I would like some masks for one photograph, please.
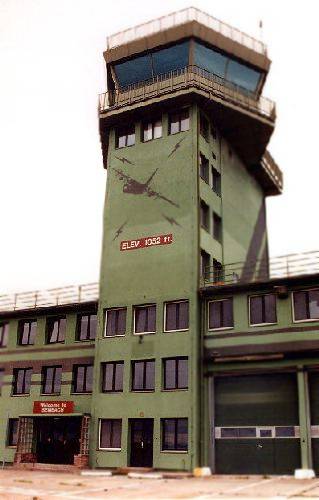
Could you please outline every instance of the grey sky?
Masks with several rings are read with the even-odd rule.
[[[260,37],[259,20],[263,20],[263,39],[268,45],[269,55],[273,62],[263,95],[276,100],[278,114],[277,127],[269,148],[284,173],[285,187],[283,196],[267,199],[270,251],[272,256],[315,249],[319,248],[316,210],[318,183],[318,131],[317,118],[319,110],[317,91],[319,76],[317,49],[318,45],[318,3],[312,0],[283,2],[272,0],[223,0],[212,2],[208,0],[163,0],[159,2],[119,0],[0,0],[0,59],[1,65],[0,94],[0,187],[1,238],[0,249],[0,292],[20,291],[98,280],[100,257],[103,207],[106,174],[102,167],[97,118],[97,95],[105,90],[105,69],[102,55],[107,35],[176,10],[193,5],[253,36]]]

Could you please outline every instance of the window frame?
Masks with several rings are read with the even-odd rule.
[[[103,334],[103,338],[108,338],[123,337],[126,335],[127,325],[127,307],[125,306],[121,307],[117,307],[105,308],[104,311],[104,323]],[[107,328],[107,318],[109,311],[117,311],[120,310],[125,310],[125,333],[123,334],[118,334],[108,335],[106,334]]]
[[[187,356],[174,356],[176,357],[172,357],[162,358],[162,391],[168,392],[179,391],[187,391],[189,388],[189,362],[188,364],[189,357]],[[166,363],[167,361],[171,361],[174,360],[175,362],[175,376],[176,386],[171,388],[167,388],[166,385]],[[185,387],[179,387],[179,372],[178,367],[179,363],[182,359],[183,361],[187,360],[187,386]]]
[[[61,344],[65,343],[66,339],[67,327],[67,319],[66,315],[62,316],[51,316],[47,317],[46,322],[46,344],[52,345],[55,344]],[[50,326],[54,321],[58,321],[59,322],[57,340],[52,342],[49,339],[49,332]],[[59,336],[60,328],[60,322],[61,320],[65,320],[65,330],[64,339],[62,340],[58,340]]]
[[[159,139],[163,137],[163,117],[161,116],[159,117],[154,119],[142,121],[141,126],[141,142],[146,143]],[[149,125],[150,123],[152,126],[152,138],[147,140],[144,139],[145,129],[145,125]],[[161,135],[158,137],[154,137],[154,133],[155,125],[157,122],[161,122]]]
[[[277,294],[272,292],[268,292],[270,293],[262,293],[250,295],[248,297],[248,314],[249,326],[252,327],[266,326],[278,324],[277,307]],[[273,322],[251,323],[251,298],[268,296],[272,294],[275,298],[275,314],[276,320],[277,321]]]
[[[151,393],[155,392],[156,386],[156,363],[155,358],[151,358],[149,359],[143,359],[131,360],[131,377],[130,392],[145,393]],[[134,385],[135,367],[137,363],[142,363],[144,364],[143,371],[143,388],[141,389],[134,389]],[[146,372],[147,362],[152,362],[154,366],[154,388],[152,389],[145,389],[146,381]]]
[[[115,148],[116,150],[121,149],[128,147],[134,146],[136,143],[136,124],[134,123],[132,124],[128,124],[124,126],[117,127],[115,131]],[[128,131],[131,126],[132,130],[134,129],[134,142],[133,144],[127,144],[128,140],[128,136],[133,134],[130,134]],[[119,137],[125,137],[125,145],[123,146],[119,146]],[[126,133],[119,136],[119,132],[121,128],[122,130],[126,129]]]
[[[122,441],[123,423],[123,419],[121,418],[105,418],[101,417],[100,419],[99,417],[98,434],[98,450],[105,451],[121,451],[122,449]],[[108,421],[120,421],[121,423],[121,434],[120,436],[121,446],[120,448],[110,447],[101,447],[101,436],[102,422],[103,420]],[[113,430],[113,424],[112,426],[112,432]]]
[[[189,452],[189,421],[188,417],[170,417],[166,418],[164,416],[161,420],[160,452],[167,453],[179,453],[188,454]],[[185,450],[176,448],[176,445],[178,441],[177,424],[178,419],[179,420],[186,420],[187,422],[187,449]],[[164,448],[165,436],[165,421],[166,421],[169,420],[174,421],[174,449],[166,449]]]
[[[98,317],[96,312],[89,312],[85,313],[81,313],[77,314],[76,323],[76,336],[75,341],[78,342],[94,342],[96,338],[98,325]],[[84,317],[87,316],[88,318],[88,326],[87,330],[90,334],[90,317],[92,316],[96,316],[96,324],[95,337],[93,338],[88,338],[82,339],[80,338],[81,330],[81,321],[83,317]]]
[[[24,347],[30,345],[35,345],[35,341],[36,336],[37,332],[37,319],[33,319],[27,320],[29,319],[23,319],[18,322],[17,340],[17,344],[18,346],[22,346]],[[25,323],[29,325],[28,338],[28,342],[26,343],[22,343],[24,328]],[[30,343],[31,329],[31,327],[32,323],[36,323],[36,331],[34,341],[33,343]]]
[[[155,303],[149,303],[151,304],[135,305],[133,307],[133,335],[138,335],[156,334],[157,320],[157,304]],[[153,331],[136,332],[136,313],[137,309],[147,308],[148,307],[155,307],[155,330]]]
[[[26,396],[30,396],[31,389],[32,383],[33,368],[31,367],[27,367],[23,368],[13,368],[13,372],[12,387],[11,396],[14,397],[19,396],[17,397]],[[17,382],[18,378],[17,375],[19,371],[23,371],[24,372],[23,383],[22,385],[24,389],[24,392],[16,392],[17,386]],[[26,373],[27,371],[31,371],[30,382],[29,391],[25,393],[26,379]]]
[[[291,291],[291,301],[292,313],[292,317],[293,323],[304,323],[315,322],[319,322],[319,318],[313,318],[299,319],[301,320],[295,319],[295,311],[294,298],[294,294],[300,292],[305,292],[307,293],[313,291],[318,291],[319,293],[319,289],[317,286],[316,288],[312,288],[299,290],[295,290]],[[307,305],[309,309],[309,299],[307,304]],[[309,298],[309,294],[308,297]]]
[[[9,417],[7,421],[7,425],[6,444],[6,448],[16,448],[18,443],[19,431],[19,417],[17,418],[13,418]],[[17,442],[16,444],[12,444],[10,443],[10,439],[12,436],[12,431],[11,424],[14,422],[12,421],[17,422],[18,429],[17,427]]]
[[[172,111],[168,113],[168,135],[175,135],[179,133],[186,132],[190,130],[191,126],[190,107],[186,107],[178,110]],[[182,115],[186,110],[188,113],[188,128],[184,130],[181,130],[182,116]],[[171,130],[172,119],[171,119],[173,115],[178,115],[178,131],[172,133]]]
[[[41,396],[50,396],[54,395],[58,396],[61,394],[62,376],[63,372],[62,365],[46,365],[48,366],[43,366],[41,372]],[[47,375],[47,370],[49,369],[53,369],[54,374],[52,379],[52,383],[51,384],[53,390],[56,382],[57,369],[61,368],[61,374],[60,387],[58,392],[53,391],[51,392],[46,392],[44,391],[46,383]]]
[[[235,322],[234,315],[234,302],[233,297],[225,297],[221,299],[217,299],[209,300],[208,302],[207,327],[208,331],[221,331],[230,330],[234,329]],[[231,326],[225,326],[213,328],[210,327],[210,304],[213,303],[220,302],[224,302],[227,301],[231,301],[232,303],[232,313],[233,325]]]
[[[5,321],[0,323],[0,333],[1,331],[0,340],[0,349],[3,349],[7,347],[8,346],[9,336],[9,322],[7,321]],[[6,341],[5,343],[3,342]]]
[[[190,310],[189,305],[189,299],[182,299],[178,300],[168,301],[164,303],[163,319],[164,323],[163,322],[164,329],[164,333],[169,333],[180,332],[189,331],[189,315]],[[186,328],[170,330],[169,331],[166,327],[166,321],[167,311],[166,309],[168,304],[176,304],[178,303],[188,303],[188,327]]]
[[[84,364],[74,364],[72,368],[72,379],[71,390],[71,394],[79,395],[88,394],[92,394],[94,387],[94,372],[93,374],[94,367],[93,363],[86,363],[88,364],[82,363]],[[92,367],[92,390],[90,391],[76,391],[75,389],[76,375],[78,372],[78,368],[81,367],[86,367],[85,372],[85,389],[87,385],[87,375],[88,367]]]
[[[116,393],[123,393],[124,387],[124,360],[120,360],[116,361],[110,361],[102,362],[101,365],[101,393],[105,394]],[[112,365],[113,369],[112,374],[112,389],[110,390],[104,389],[106,373],[106,365]],[[121,365],[123,366],[122,375],[122,385],[121,389],[115,389],[116,381],[116,374],[117,370],[116,369],[117,365]]]

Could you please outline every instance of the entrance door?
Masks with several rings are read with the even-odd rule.
[[[81,419],[77,417],[40,417],[35,419],[36,436],[37,442],[36,448],[37,460],[38,463],[64,464],[74,464],[74,455],[79,453]]]
[[[137,467],[153,467],[153,419],[131,419],[130,422],[131,439],[131,443],[130,466]]]

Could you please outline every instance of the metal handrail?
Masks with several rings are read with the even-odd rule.
[[[258,95],[223,78],[215,74],[209,72],[195,65],[188,65],[188,66],[159,75],[148,80],[139,82],[125,87],[119,87],[114,90],[103,93],[99,95],[99,108],[100,112],[133,104],[137,102],[156,97],[179,90],[183,88],[196,87],[206,92],[209,98],[213,97],[231,102],[243,108],[268,118],[274,122],[276,116],[275,103],[269,99]]]
[[[0,312],[6,312],[19,310],[40,308],[54,306],[97,301],[99,296],[99,283],[89,283],[89,284],[65,286],[66,287],[55,288],[39,291],[32,291],[2,295],[0,297]]]
[[[196,21],[230,39],[235,42],[240,44],[260,54],[267,55],[267,47],[263,42],[237,29],[194,7],[190,7],[150,21],[122,31],[107,37],[107,49],[109,50],[122,45],[168,29],[173,28],[192,21]]]
[[[319,251],[312,251],[298,254],[292,254],[271,258],[268,260],[259,259],[246,262],[236,262],[224,265],[219,267],[213,266],[206,267],[202,279],[203,286],[212,285],[226,285],[238,283],[249,283],[266,281],[274,279],[294,277],[308,275],[319,274]]]

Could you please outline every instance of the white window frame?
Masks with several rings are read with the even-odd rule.
[[[294,298],[294,293],[312,291],[319,291],[319,288],[317,287],[315,288],[309,288],[305,289],[295,290],[291,292],[291,301],[292,313],[292,317],[293,323],[304,323],[315,322],[319,322],[319,318],[313,318],[296,320],[295,317]]]
[[[234,307],[233,310],[233,326],[226,327],[210,328],[209,323],[209,305],[210,303],[221,302],[232,299],[234,298],[232,297],[225,297],[227,298],[212,300],[208,301],[208,306],[207,323],[207,327],[208,331],[220,331],[233,330],[234,328],[235,321],[234,318]],[[234,300],[233,299],[233,304],[234,304]]]
[[[117,307],[113,307],[105,308],[104,311],[104,323],[103,334],[103,338],[110,338],[123,337],[126,335],[126,331],[125,332],[124,334],[108,335],[106,335],[107,322],[107,318],[108,310],[119,310],[126,309],[126,313],[127,315],[128,308],[125,306],[121,306]],[[124,329],[127,330],[127,316],[126,318],[126,329]]]
[[[164,303],[164,310],[163,321],[164,319],[163,329],[164,333],[184,332],[189,330],[190,308],[189,307],[188,314],[188,328],[183,329],[169,330],[166,329],[166,308],[167,304],[177,303],[181,303],[188,302],[188,306],[189,304],[189,299],[179,299],[181,300],[176,300],[168,301]]]
[[[136,332],[136,310],[139,308],[143,308],[153,306],[155,306],[156,310],[155,317],[155,326],[157,322],[157,304],[155,303],[151,303],[147,304],[135,305],[133,307],[133,335],[139,336],[143,335],[152,334],[156,334],[156,327],[154,331]]]
[[[277,297],[276,293],[270,292],[268,293],[262,293],[250,295],[248,297],[248,310],[249,326],[253,328],[255,327],[266,326],[274,325],[278,324],[277,305]],[[254,297],[266,296],[267,295],[275,295],[275,300],[276,307],[275,309],[277,322],[270,322],[251,324],[251,298]]]
[[[100,419],[99,417],[98,436],[98,450],[105,451],[120,451],[122,450],[122,446],[119,448],[105,447],[107,448],[101,447],[101,424],[102,420],[121,420],[121,446],[122,444],[122,440],[123,424],[123,420],[122,418],[108,417],[101,417]]]

